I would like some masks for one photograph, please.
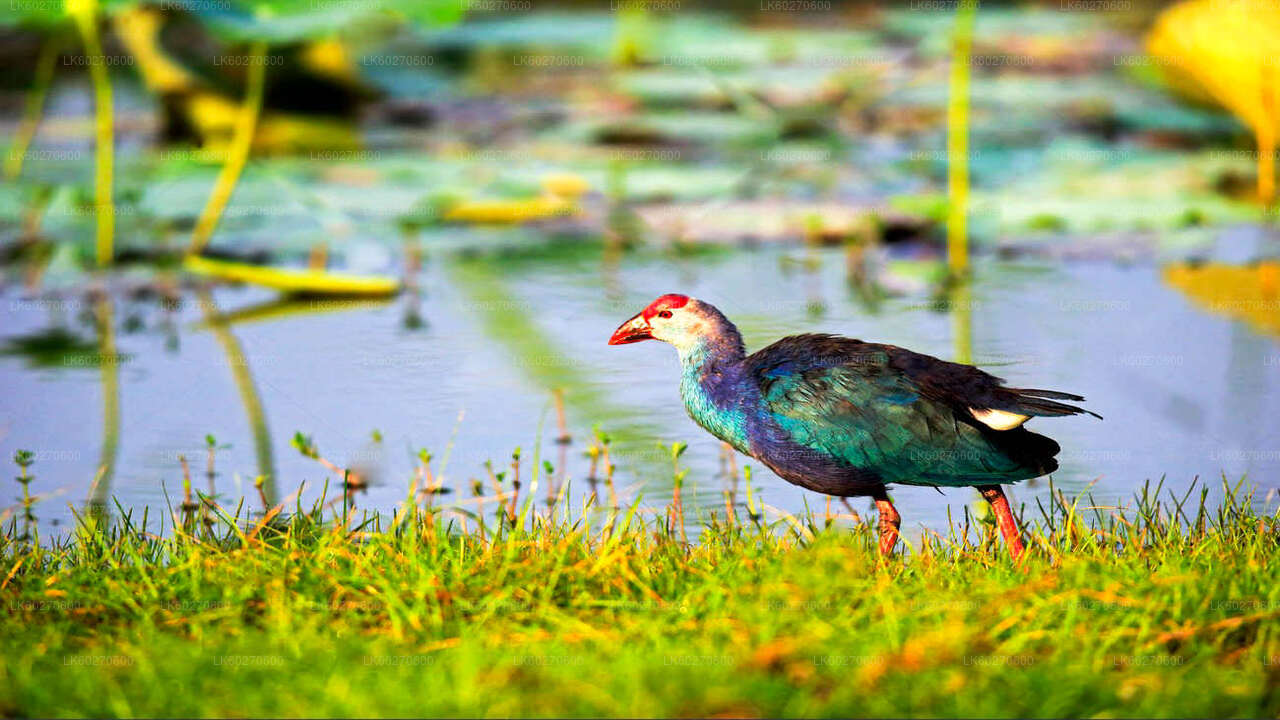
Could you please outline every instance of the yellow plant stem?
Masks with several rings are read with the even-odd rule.
[[[1268,121],[1258,123],[1255,132],[1257,143],[1257,172],[1258,176],[1257,187],[1260,202],[1265,206],[1269,206],[1275,198],[1275,159],[1277,142],[1276,127],[1280,122],[1280,111],[1276,106],[1280,104],[1274,79],[1268,72],[1269,68],[1264,66],[1261,73],[1262,106],[1267,109]]]
[[[95,144],[96,166],[95,172],[96,262],[100,268],[112,263],[115,217],[113,199],[113,109],[112,90],[99,35],[96,2],[79,3],[70,11],[83,41],[95,98]]]
[[[1258,42],[1264,49],[1260,62],[1259,75],[1260,105],[1263,113],[1254,128],[1258,151],[1257,168],[1258,177],[1257,186],[1260,201],[1263,206],[1270,206],[1275,199],[1276,188],[1275,175],[1275,158],[1277,147],[1277,131],[1280,126],[1280,89],[1277,85],[1280,75],[1275,66],[1275,52],[1280,49],[1280,44],[1274,36],[1280,16],[1272,9],[1265,15],[1271,22],[1262,21],[1252,30],[1270,37]]]
[[[42,45],[37,61],[31,90],[27,96],[22,119],[4,165],[5,178],[12,181],[20,175],[27,152],[33,140],[43,113],[43,108],[52,80],[61,44],[56,36],[51,35]]]
[[[954,346],[954,362],[965,364],[973,364],[973,316],[972,288],[967,279],[961,279],[949,294],[950,312],[952,319]]]
[[[250,50],[250,63],[248,71],[246,94],[237,119],[234,135],[227,151],[227,156],[216,181],[215,186],[194,230],[188,252],[192,255],[200,253],[209,241],[234,190],[248,158],[261,107],[264,87],[266,43],[260,40],[253,43]]]
[[[1257,169],[1258,177],[1258,192],[1260,201],[1265,205],[1270,205],[1275,197],[1275,171],[1276,139],[1274,131],[1264,126],[1257,131],[1258,151]]]
[[[952,275],[962,275],[968,270],[968,251],[967,218],[969,182],[968,163],[968,133],[970,60],[973,29],[977,5],[977,0],[961,0],[958,6],[953,41],[947,114],[948,190],[949,201],[947,227],[948,253],[948,265]]]

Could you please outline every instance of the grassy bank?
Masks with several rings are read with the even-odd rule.
[[[22,522],[6,523],[0,640],[0,714],[15,715],[307,716],[538,715],[649,716],[659,715],[1276,716],[1280,709],[1280,559],[1276,514],[1258,514],[1245,499],[1229,499],[1221,510],[1178,503],[1166,492],[1162,502],[1138,497],[1123,510],[1087,509],[1088,501],[1025,510],[1031,550],[1024,568],[1013,566],[991,529],[978,524],[969,538],[935,536],[887,564],[877,558],[871,528],[826,527],[822,516],[769,526],[743,512],[734,523],[708,517],[697,544],[682,545],[677,528],[644,513],[563,507],[549,520],[543,501],[528,509],[523,530],[488,523],[482,537],[472,518],[465,535],[449,516],[419,510],[345,527],[319,508],[290,508],[265,524],[218,509],[159,540],[155,516],[85,524],[66,542],[33,550],[19,540]]]

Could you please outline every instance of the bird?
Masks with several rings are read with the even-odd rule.
[[[614,330],[609,346],[657,339],[676,347],[681,365],[680,394],[688,414],[697,425],[744,454],[757,459],[783,479],[802,488],[837,497],[872,497],[878,510],[879,554],[889,557],[898,540],[901,519],[888,494],[886,486],[975,487],[990,506],[1010,554],[1018,561],[1024,552],[1020,530],[1002,486],[1053,472],[1060,444],[1023,426],[1031,417],[1102,416],[1067,402],[1083,402],[1083,396],[1058,391],[1007,387],[1003,380],[971,365],[951,362],[896,346],[828,334],[792,334],[748,355],[738,328],[713,305],[685,294],[663,294]]]

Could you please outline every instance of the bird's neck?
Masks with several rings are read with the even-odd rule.
[[[739,332],[728,323],[716,333],[708,333],[678,347],[682,369],[681,396],[692,419],[711,433],[742,451],[747,453],[748,411],[753,400],[758,400],[758,390],[748,377],[744,365],[745,351]]]
[[[697,369],[709,366],[724,366],[741,363],[745,356],[745,350],[741,336],[736,327],[726,322],[725,326],[718,328],[714,331],[691,337],[686,342],[672,343],[677,349],[682,366],[687,370],[691,368]]]

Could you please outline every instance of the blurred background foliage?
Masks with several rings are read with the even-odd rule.
[[[1273,222],[1280,10],[1251,2],[1112,3],[1103,6],[1024,3],[942,6],[809,3],[533,3],[520,0],[292,0],[251,4],[227,0],[176,0],[160,3],[113,0],[13,0],[0,11],[8,149],[0,198],[0,246],[5,257],[38,260],[27,277],[64,276],[122,260],[183,264],[190,275],[262,284],[284,292],[397,292],[401,284],[370,259],[372,246],[398,247],[408,231],[440,246],[530,240],[500,229],[552,222],[543,240],[571,234],[670,244],[787,240],[863,244],[903,240],[949,244],[952,271],[964,268],[969,245],[1051,254],[1151,254],[1176,263],[1214,255],[1213,227]],[[325,276],[337,266],[373,277]]]
[[[542,174],[571,172],[589,188],[648,206],[642,228],[692,238],[717,234],[678,205],[706,197],[751,201],[742,222],[772,232],[841,234],[851,215],[873,211],[891,226],[936,224],[930,195],[946,196],[945,109],[955,13],[852,3],[817,13],[769,12],[766,4],[721,3],[666,11],[661,3],[599,5],[344,0],[243,4],[227,0],[150,3],[16,0],[2,10],[10,146],[4,169],[11,182],[0,201],[7,240],[32,241],[31,223],[44,216],[38,236],[76,243],[82,225],[105,213],[121,223],[121,240],[144,252],[159,234],[198,217],[211,184],[204,173],[228,161],[253,65],[265,65],[262,105],[251,133],[253,157],[279,157],[234,183],[240,205],[259,208],[285,198],[393,224],[563,218],[574,204],[545,198]],[[976,17],[969,119],[972,233],[979,242],[1017,236],[1180,229],[1271,217],[1248,194],[1271,200],[1275,127],[1276,19],[1234,2],[1225,14],[1193,1],[1174,6],[1124,2],[1124,11],[1071,12],[1052,4],[984,5]],[[83,126],[86,70],[105,66],[116,100],[111,120],[119,169],[108,195],[114,211],[57,213],[96,192]],[[287,237],[266,246],[244,227],[218,241],[275,251],[294,246]],[[79,24],[100,29],[102,61],[87,61]],[[523,201],[528,205],[466,208],[462,202]],[[849,209],[844,214],[802,204],[816,199]],[[350,202],[326,196],[332,185],[360,185],[342,192]],[[380,183],[377,209],[359,208]],[[249,55],[255,42],[267,48],[260,62]]]
[[[777,259],[757,289],[731,273],[715,274],[716,293],[792,293],[790,281],[804,277],[805,291],[784,312],[751,306],[735,316],[750,337],[814,326],[840,301],[858,307],[860,324],[886,311],[897,334],[922,324],[914,309],[949,314],[953,359],[978,362],[1009,349],[974,332],[1012,321],[973,318],[985,291],[1004,293],[1045,264],[1103,260],[1122,267],[1145,263],[1179,302],[1274,339],[1277,302],[1274,168],[1280,81],[1280,12],[1249,0],[985,3],[685,2],[678,0],[543,3],[530,0],[295,0],[249,4],[230,0],[10,0],[0,8],[0,134],[7,143],[0,194],[0,254],[6,286],[25,297],[84,297],[90,312],[33,319],[3,347],[39,369],[68,364],[98,370],[103,390],[103,468],[111,469],[119,432],[122,346],[146,320],[114,317],[114,299],[161,298],[159,328],[171,353],[183,296],[203,298],[197,329],[214,329],[252,430],[259,476],[276,474],[265,409],[288,404],[263,397],[248,368],[260,360],[234,333],[248,323],[297,328],[296,315],[326,315],[307,337],[338,335],[376,315],[365,307],[296,303],[297,295],[403,296],[403,320],[368,346],[423,354],[410,336],[453,319],[427,301],[423,267],[439,269],[433,291],[457,299],[501,357],[485,367],[485,381],[513,368],[540,391],[561,391],[571,423],[615,422],[621,439],[652,441],[659,430],[612,398],[622,391],[574,355],[572,329],[534,326],[591,311],[605,324],[637,293],[620,276],[658,265],[662,282],[693,285],[688,259],[746,274],[759,270],[754,250],[767,246]],[[1033,295],[1066,315],[1082,286],[1036,284]],[[847,293],[834,304],[817,279],[834,253]],[[586,287],[590,300],[546,295],[546,280]],[[251,301],[224,312],[213,301],[247,285]],[[1063,336],[1089,331],[1095,316],[1073,313]],[[1108,317],[1113,337],[1131,332],[1127,314]],[[1002,264],[971,277],[969,255]],[[1172,412],[1169,433],[1193,431]],[[477,380],[471,406],[491,400]],[[452,428],[453,411],[431,420]],[[441,370],[468,377],[445,358]],[[1169,402],[1185,408],[1184,387]]]

